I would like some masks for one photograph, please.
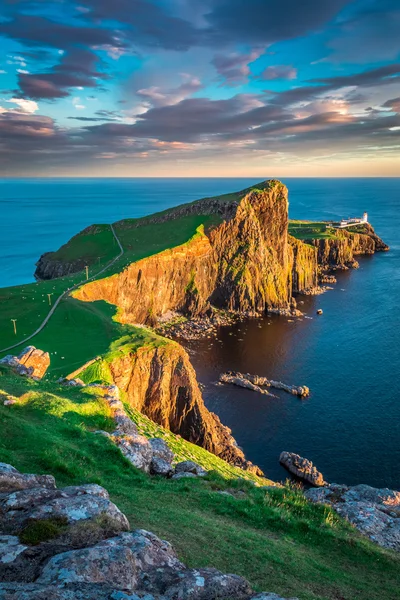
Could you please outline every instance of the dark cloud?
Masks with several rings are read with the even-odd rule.
[[[260,75],[260,79],[265,80],[281,80],[279,79],[287,80],[291,80],[297,78],[297,69],[290,65],[276,65],[267,67]]]
[[[212,61],[212,63],[215,67],[218,73],[228,84],[235,83],[235,84],[246,81],[250,73],[250,69],[249,64],[253,62],[258,58],[259,58],[262,52],[261,50],[254,50],[253,52],[241,54],[239,53],[220,53],[215,55]]]
[[[328,86],[342,87],[349,86],[374,86],[400,78],[400,63],[390,64],[374,69],[366,70],[362,72],[354,74],[324,78],[314,79],[311,82],[324,84]]]
[[[235,40],[239,43],[264,44],[292,38],[298,37],[316,29],[334,17],[350,0],[331,0],[327,1],[313,0],[279,0],[252,0],[251,4],[248,0],[217,0],[211,3],[211,10],[205,17],[211,29],[208,33],[209,37],[225,41],[230,40]]]
[[[24,95],[36,99],[51,99],[62,98],[68,96],[70,92],[70,88],[77,87],[89,87],[93,88],[99,86],[99,80],[104,80],[105,74],[96,70],[96,65],[99,59],[94,53],[88,50],[74,48],[68,51],[61,59],[59,64],[55,66],[47,73],[25,74],[19,74],[19,86]]]
[[[36,15],[17,14],[12,20],[0,23],[0,34],[7,36],[29,46],[48,46],[63,49],[78,45],[89,46],[99,46],[109,44],[119,44],[111,30],[100,27],[74,26],[61,23]]]
[[[389,108],[394,112],[400,113],[400,97],[396,97],[388,100],[381,105],[386,108]]]

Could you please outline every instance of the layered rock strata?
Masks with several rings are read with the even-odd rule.
[[[125,515],[111,502],[106,489],[94,484],[57,489],[51,476],[23,475],[12,466],[0,463],[0,600],[117,600],[145,598],[149,600],[206,600],[217,598],[221,600],[285,600],[271,593],[256,594],[244,578],[231,574],[224,574],[212,568],[190,569],[180,561],[171,545],[150,532],[143,530],[129,531],[129,523]],[[42,538],[36,537],[39,530]]]
[[[232,464],[262,475],[262,471],[246,459],[243,453],[232,436],[230,429],[223,425],[217,416],[205,407],[194,369],[185,350],[177,343],[169,341],[158,347],[142,347],[137,350],[117,355],[106,365],[116,386],[125,393],[126,400],[134,408],[165,428],[202,447]]]

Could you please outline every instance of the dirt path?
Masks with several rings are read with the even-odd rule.
[[[30,340],[43,330],[60,303],[70,292],[86,282],[95,279],[109,268],[124,254],[124,250],[116,233],[112,224],[111,223],[110,227],[114,237],[120,249],[120,253],[115,257],[102,269],[90,278],[81,281],[64,291],[57,299],[41,324],[33,333],[17,343],[0,350],[0,353],[8,351],[21,345]]]

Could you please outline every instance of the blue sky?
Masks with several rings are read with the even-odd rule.
[[[301,176],[400,175],[400,3],[396,0],[301,0],[77,0],[2,0],[0,7],[0,172],[2,176],[54,175],[79,176],[233,176]]]

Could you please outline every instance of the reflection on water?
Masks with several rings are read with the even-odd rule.
[[[294,451],[314,461],[328,480],[353,484],[362,482],[381,486],[400,487],[399,463],[400,459],[399,430],[400,404],[393,386],[392,374],[384,348],[397,348],[395,337],[396,314],[387,314],[384,322],[379,320],[373,308],[375,301],[384,302],[381,275],[389,258],[389,254],[362,259],[360,271],[340,273],[335,289],[317,297],[306,297],[300,307],[307,316],[293,321],[275,316],[250,320],[220,329],[216,338],[193,342],[187,346],[200,381],[205,384],[204,395],[207,406],[221,417],[222,422],[228,425],[249,459],[257,464],[273,479],[285,479],[288,473],[277,463],[281,450]],[[216,385],[219,374],[227,370],[235,370],[262,375],[291,384],[310,386],[311,396],[304,400],[277,390],[275,399],[238,387]],[[323,316],[317,316],[315,310],[323,308]],[[392,282],[386,281],[386,289]]]

